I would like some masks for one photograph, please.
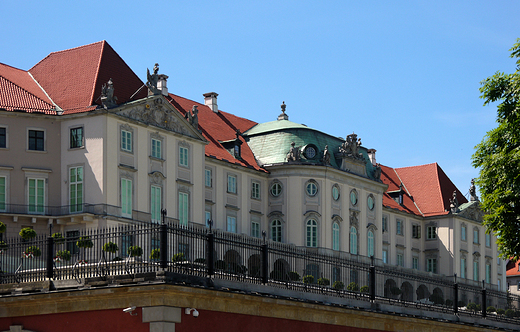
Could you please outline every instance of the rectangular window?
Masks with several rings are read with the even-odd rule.
[[[38,130],[30,130],[28,131],[29,139],[29,143],[28,148],[29,150],[40,151],[44,151],[44,131]]]
[[[71,149],[76,148],[80,148],[84,146],[84,142],[83,127],[78,127],[74,128],[70,128],[70,147]]]
[[[0,127],[0,148],[6,148],[7,146],[7,129],[4,127]]]
[[[383,216],[382,219],[382,232],[388,232],[388,218],[387,216]]]
[[[228,216],[227,219],[227,226],[226,230],[229,232],[235,233],[237,232],[237,228],[236,219],[235,217]]]
[[[428,258],[427,261],[427,272],[437,273],[437,259],[435,258]]]
[[[466,232],[466,226],[462,225],[464,226],[461,226],[461,239],[462,241],[466,241],[467,237]]]
[[[260,199],[260,183],[255,181],[252,182],[252,187],[251,198],[256,199]]]
[[[79,234],[80,234],[78,230],[74,230],[72,231],[68,231],[65,233],[66,237],[66,245],[67,249],[72,255],[80,253],[79,252],[79,248],[76,244],[79,238]]]
[[[489,284],[491,283],[491,266],[490,264],[486,264],[486,269],[485,282]]]
[[[491,237],[489,233],[486,233],[485,236],[485,243],[486,247],[491,247]]]
[[[414,224],[413,226],[412,224],[412,236],[417,239],[421,238],[421,227],[418,225]]]
[[[128,218],[132,218],[132,209],[133,195],[132,180],[125,179],[121,179],[121,201],[122,217]]]
[[[388,252],[387,250],[383,250],[383,254],[382,259],[383,259],[383,263],[388,263]]]
[[[161,187],[155,186],[151,186],[151,216],[152,222],[160,222],[161,220],[162,197],[162,192]]]
[[[399,254],[398,252],[397,257],[397,265],[403,267],[404,267],[404,259],[403,254]]]
[[[252,222],[251,225],[251,236],[256,238],[260,238],[260,224],[257,222]]]
[[[77,167],[71,167],[69,171],[69,208],[71,213],[82,212],[83,208],[83,166]]]
[[[479,232],[478,228],[474,228],[473,233],[473,243],[475,244],[479,244]]]
[[[132,152],[132,132],[125,130],[121,130],[121,149],[124,151],[128,152]]]
[[[188,226],[189,212],[189,195],[186,193],[179,192],[179,219],[180,225],[184,226]]]
[[[42,214],[44,213],[45,197],[45,179],[28,179],[28,213]]]
[[[473,263],[473,280],[475,281],[479,281],[479,262],[475,260]]]
[[[419,262],[418,264],[419,260],[418,257],[413,257],[412,260],[412,265],[413,269],[418,270],[419,268]]]
[[[212,170],[210,169],[205,169],[205,186],[208,187],[212,187]]]
[[[151,156],[155,158],[161,159],[162,158],[161,149],[161,141],[157,139],[153,139],[152,137],[151,142]]]
[[[210,228],[209,222],[212,218],[211,217],[211,211],[205,211],[205,223],[206,227]]]
[[[188,148],[184,147],[180,147],[179,152],[179,164],[180,166],[189,167],[189,163],[188,159],[189,157],[189,153]]]
[[[236,176],[232,175],[228,175],[227,191],[228,193],[232,193],[236,194],[237,192],[236,184],[237,180]]]
[[[461,278],[465,279],[467,274],[467,269],[466,264],[467,266],[466,260],[465,258],[461,258],[461,269],[460,274]]]
[[[399,219],[397,219],[396,222],[396,234],[401,235],[403,235],[403,221]]]
[[[427,239],[436,239],[436,227],[434,226],[428,226],[427,229]]]
[[[6,177],[0,177],[0,211],[5,211],[6,209]]]

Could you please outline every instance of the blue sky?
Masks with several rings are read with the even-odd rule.
[[[343,138],[354,131],[362,140],[363,146],[377,149],[377,161],[390,167],[404,167],[437,162],[462,192],[467,194],[471,178],[478,176],[478,171],[471,167],[471,155],[487,131],[495,127],[496,110],[494,106],[483,107],[479,94],[480,81],[498,71],[512,72],[516,69],[508,51],[520,35],[518,15],[520,2],[512,1],[295,1],[193,1],[135,1],[114,2],[108,1],[1,1],[0,11],[4,13],[0,41],[0,62],[26,70],[50,53],[99,41],[106,40],[145,82],[147,69],[159,62],[161,73],[169,75],[168,85],[170,92],[201,102],[203,93],[214,91],[219,93],[219,109],[259,122],[274,121],[280,112],[280,104],[285,101],[290,120]]]

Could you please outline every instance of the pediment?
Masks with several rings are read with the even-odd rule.
[[[164,96],[152,96],[133,102],[121,106],[110,110],[110,112],[142,123],[146,125],[153,126],[169,131],[203,141],[207,141],[206,140],[199,131],[182,116],[180,112],[163,97]]]
[[[459,211],[457,215],[465,218],[479,222],[483,222],[483,216],[484,214],[480,208],[480,205],[478,201],[474,201],[472,202],[466,203],[460,206],[459,207]]]

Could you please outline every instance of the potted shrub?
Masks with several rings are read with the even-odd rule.
[[[344,283],[341,281],[338,280],[334,282],[332,286],[335,290],[340,290],[344,289]]]
[[[59,250],[57,253],[55,258],[54,259],[55,262],[60,263],[58,262],[68,261],[71,259],[71,255],[70,251],[66,250]]]
[[[115,254],[119,249],[117,244],[112,242],[108,242],[103,245],[102,250],[105,252]]]
[[[76,243],[76,245],[80,248],[91,248],[93,247],[93,243],[89,236],[83,236],[79,238],[79,239]]]
[[[322,277],[317,280],[318,285],[323,286],[329,286],[330,284],[330,280],[326,278],[324,278]]]
[[[489,306],[489,308],[488,306],[486,310],[487,312],[488,313],[495,313],[496,311],[495,307],[491,306]]]
[[[298,272],[292,271],[290,271],[289,274],[289,278],[291,281],[295,281],[296,282],[300,281],[301,278]]]
[[[496,311],[498,315],[503,315],[505,314],[505,310],[500,308],[496,310]]]
[[[19,235],[23,238],[21,239],[28,240],[32,239],[37,236],[36,231],[35,231],[32,229],[27,227],[20,230]]]
[[[350,291],[357,291],[355,292],[359,291],[359,287],[357,283],[356,282],[352,282],[347,286],[347,290]]]
[[[0,253],[1,255],[4,251],[8,250],[8,246],[9,247],[7,243],[4,241],[0,241]]]
[[[401,294],[402,293],[400,288],[396,286],[392,286],[394,287],[391,287],[390,291],[392,295],[397,296]]]
[[[172,262],[180,262],[185,260],[185,254],[183,253],[176,253],[178,254],[174,254],[172,258]]]
[[[59,244],[61,244],[65,242],[65,239],[61,233],[54,233],[50,236],[54,239],[54,243]]]
[[[133,257],[138,257],[142,256],[143,252],[142,248],[138,246],[132,246],[128,248],[127,251],[128,256]]]
[[[30,246],[23,252],[23,256],[26,258],[30,258],[37,257],[41,256],[41,249],[36,246]]]
[[[360,289],[360,292],[363,293],[369,293],[370,289],[369,290],[369,286],[365,285],[366,286],[362,286]]]
[[[5,233],[6,229],[6,225],[2,222],[0,220],[0,233]]]
[[[303,283],[308,284],[312,284],[314,281],[314,276],[310,275],[307,275],[303,277]]]
[[[506,309],[508,310],[505,310],[505,316],[509,318],[513,318],[515,315],[515,314],[514,310],[510,309]]]
[[[476,312],[477,310],[477,305],[475,303],[471,302],[469,304],[468,302],[467,309],[468,310],[469,310],[473,312]]]
[[[150,254],[149,258],[152,260],[159,260],[160,258],[160,249],[153,249]]]

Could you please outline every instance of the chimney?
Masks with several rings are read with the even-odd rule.
[[[375,157],[376,150],[374,149],[369,149],[367,150],[368,156],[373,166],[375,166],[377,165],[376,160],[376,155]]]
[[[158,77],[157,85],[157,89],[161,91],[162,95],[167,96],[168,96],[168,92],[167,83],[168,76],[163,74],[159,74]]]
[[[219,111],[218,112],[217,98],[218,94],[214,92],[211,92],[203,94],[204,98],[204,102],[206,106],[210,107],[213,112],[218,113]]]

